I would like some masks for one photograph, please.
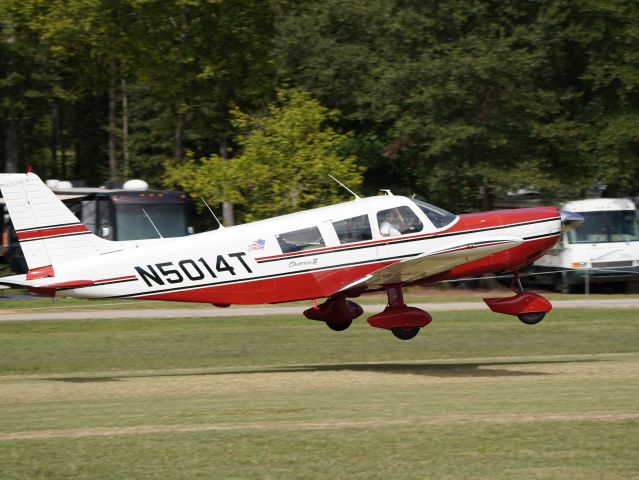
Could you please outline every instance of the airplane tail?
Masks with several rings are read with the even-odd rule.
[[[42,181],[38,176],[32,173],[24,174],[0,174],[0,188],[29,270],[25,280],[31,280],[47,277],[53,277],[55,265],[80,258],[98,255],[109,242],[94,235],[55,195]]]

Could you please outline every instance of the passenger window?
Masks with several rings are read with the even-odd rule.
[[[339,221],[333,223],[335,230],[341,244],[347,244],[372,239],[370,223],[367,215],[363,215]]]
[[[283,253],[286,253],[313,249],[325,246],[324,241],[318,228],[316,227],[311,227],[309,228],[303,229],[277,235],[276,237]]]
[[[423,225],[412,209],[406,206],[403,206],[380,211],[376,214],[381,235],[385,237],[392,237],[422,231]]]

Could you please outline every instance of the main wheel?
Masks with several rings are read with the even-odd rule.
[[[529,325],[533,325],[538,323],[542,321],[546,314],[546,312],[532,312],[530,313],[522,313],[518,315],[519,320],[525,324]]]
[[[417,326],[412,327],[396,327],[391,329],[394,336],[402,340],[408,340],[414,338],[420,331],[421,327]]]
[[[341,331],[345,330],[351,326],[353,320],[349,320],[345,322],[327,321],[325,322],[326,324],[331,330],[336,331]]]

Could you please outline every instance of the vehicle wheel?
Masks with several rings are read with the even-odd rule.
[[[331,330],[336,331],[343,331],[350,327],[352,323],[352,320],[348,320],[350,321],[342,322],[330,321],[326,321],[326,324]]]
[[[529,325],[533,325],[541,322],[545,316],[547,312],[533,312],[529,313],[522,313],[518,315],[519,320],[525,324]]]
[[[402,340],[408,340],[414,338],[420,331],[421,327],[415,326],[413,327],[396,327],[391,329],[394,336]]]

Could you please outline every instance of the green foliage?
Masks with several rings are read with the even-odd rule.
[[[180,187],[195,196],[203,196],[213,203],[230,202],[240,205],[244,213],[244,220],[249,221],[297,211],[344,200],[349,195],[327,176],[331,174],[356,191],[361,184],[363,169],[357,165],[354,156],[340,156],[340,147],[351,137],[334,131],[327,123],[336,118],[336,112],[330,111],[308,95],[299,91],[279,91],[277,103],[270,104],[264,114],[248,115],[237,108],[233,110],[233,124],[241,133],[236,137],[241,152],[228,162],[215,155],[182,163],[175,162],[167,164],[166,185]]]
[[[491,206],[493,196],[521,187],[537,187],[554,199],[581,195],[597,178],[611,182],[623,177],[627,193],[637,188],[636,122],[627,117],[637,115],[635,80],[638,62],[633,61],[639,15],[636,5],[621,1],[576,3],[563,1],[536,2],[457,0],[443,2],[353,1],[328,0],[299,6],[295,14],[280,18],[277,56],[282,74],[317,95],[326,105],[341,109],[354,131],[387,131],[380,153],[387,159],[385,163],[372,156],[368,162],[371,176],[380,177],[376,170],[389,168],[388,163],[406,172],[402,181],[414,191],[456,210]],[[620,130],[614,124],[624,123],[626,127]]]
[[[360,191],[372,195],[380,188],[392,188],[395,193],[418,194],[455,211],[491,207],[494,198],[521,187],[540,189],[549,200],[580,197],[597,181],[608,185],[608,195],[639,194],[639,8],[639,3],[625,0],[545,0],[537,2],[510,0],[450,0],[434,2],[375,0],[292,2],[288,0],[0,0],[0,144],[5,146],[0,162],[18,157],[20,169],[30,162],[44,176],[64,175],[99,183],[107,172],[107,134],[116,132],[118,160],[122,171],[125,146],[130,158],[129,175],[143,176],[158,186],[167,158],[209,157],[248,139],[235,137],[243,117],[228,114],[233,106],[244,112],[265,112],[281,87],[306,91],[332,112],[330,122],[337,130],[355,132],[334,150],[344,159],[355,155],[366,168]],[[295,187],[273,184],[269,192],[289,198],[279,211],[328,201]],[[217,187],[212,198],[233,198],[253,204],[252,190],[228,185]],[[245,182],[252,186],[284,172],[270,167]],[[287,149],[262,146],[278,165]],[[123,80],[126,84],[128,136],[123,135]],[[116,99],[116,120],[108,119],[108,98]],[[296,173],[290,183],[303,182],[306,174]],[[280,133],[262,133],[274,142]],[[225,164],[213,160],[216,173]],[[256,155],[244,145],[243,155]]]

